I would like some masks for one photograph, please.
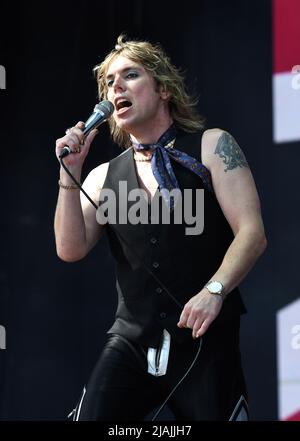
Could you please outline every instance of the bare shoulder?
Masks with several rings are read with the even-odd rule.
[[[208,146],[210,145],[211,146],[214,144],[216,144],[218,140],[223,133],[228,133],[224,130],[219,128],[211,128],[213,129],[208,129],[204,131],[202,139],[203,139],[203,143]]]
[[[202,138],[201,153],[203,164],[209,168],[210,170],[215,167],[219,167],[222,165],[224,172],[237,168],[248,167],[248,163],[242,150],[233,136],[225,130],[218,128],[213,128],[205,131]]]
[[[210,169],[213,164],[214,158],[214,153],[219,140],[222,135],[225,131],[219,128],[211,128],[213,129],[209,129],[205,130],[202,137],[201,150],[202,163],[208,168]]]
[[[98,191],[102,189],[108,171],[109,163],[110,162],[106,162],[101,164],[95,168],[90,172],[85,180],[84,185],[88,187],[92,187]]]
[[[109,164],[108,162],[100,165],[95,168],[89,173],[84,181],[82,186],[89,196],[93,199],[96,204],[99,198],[99,194],[104,184],[108,169]],[[80,193],[80,198],[83,206],[89,205],[88,200],[84,197],[83,193]]]

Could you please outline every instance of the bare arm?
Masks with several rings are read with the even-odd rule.
[[[214,188],[219,203],[233,231],[235,237],[227,252],[219,269],[211,277],[224,282],[227,294],[236,287],[244,278],[266,247],[266,240],[261,213],[260,203],[253,177],[245,157],[242,151],[234,139],[229,133],[216,130],[206,136],[214,139],[207,140],[213,145],[207,145],[204,157],[211,168]],[[214,150],[213,143],[217,144]]]
[[[231,227],[234,234],[234,238],[224,257],[222,264],[211,276],[211,280],[217,280],[223,283],[227,295],[241,282],[253,266],[266,247],[266,241],[260,207],[260,203],[255,184],[244,154],[234,139],[229,133],[216,129],[205,131],[202,143],[202,157],[204,165],[211,171],[214,190],[221,208]],[[204,334],[213,320],[217,317],[221,309],[223,299],[219,296],[210,294],[204,287],[197,295],[190,299],[183,309],[178,325],[180,327],[186,326],[193,329],[193,338]]]
[[[70,262],[79,260],[86,256],[87,254],[100,238],[103,227],[98,224],[96,220],[96,210],[83,194],[79,190],[67,190],[60,187],[55,215],[54,226],[57,254],[62,260]],[[84,181],[83,188],[96,204],[98,203],[100,191],[105,179],[108,167],[107,163],[101,165],[93,170]],[[86,139],[81,152],[68,155],[64,160],[66,165],[77,180],[80,182],[82,166],[89,149],[91,143],[97,132],[93,130]],[[56,151],[57,157],[62,148],[67,145],[72,149],[78,148],[83,137],[81,130],[82,123],[78,123],[76,127],[72,129],[70,134],[56,141]],[[75,184],[62,167],[60,173],[60,180],[65,185]]]

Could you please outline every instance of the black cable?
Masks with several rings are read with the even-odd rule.
[[[66,172],[71,178],[77,186],[83,193],[87,198],[92,205],[96,208],[97,211],[98,207],[95,203],[85,191],[81,185],[75,178],[68,169],[64,163],[63,159],[61,158],[60,157],[60,162],[62,166]]]
[[[179,386],[189,373],[196,362],[201,350],[202,344],[202,338],[200,338],[199,345],[197,352],[190,366],[187,370],[183,376],[174,387],[169,394],[165,400],[162,404],[158,409],[152,418],[151,421],[155,421],[158,416],[164,407],[167,403],[170,398]]]

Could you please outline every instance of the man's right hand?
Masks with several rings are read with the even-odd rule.
[[[65,157],[64,160],[65,165],[69,168],[70,167],[74,170],[81,171],[82,166],[85,159],[89,151],[90,146],[98,131],[97,129],[93,129],[85,139],[82,129],[83,130],[85,126],[84,122],[79,121],[74,128],[73,127],[67,130],[65,136],[56,140],[56,155],[58,159],[61,152],[64,147],[67,146],[71,149],[72,153]]]

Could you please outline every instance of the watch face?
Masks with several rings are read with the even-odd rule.
[[[223,287],[223,286],[220,282],[214,281],[208,284],[208,289],[209,287],[210,292],[214,293],[218,293],[222,291]]]

